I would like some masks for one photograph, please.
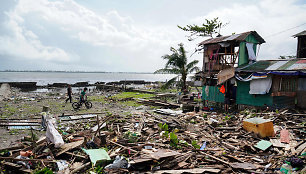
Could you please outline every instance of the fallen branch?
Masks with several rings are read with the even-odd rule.
[[[109,142],[121,147],[122,147],[131,151],[137,153],[137,151],[132,149],[128,147],[126,147],[122,145],[112,141],[107,141]]]

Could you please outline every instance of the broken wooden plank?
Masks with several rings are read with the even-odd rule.
[[[299,154],[304,150],[305,150],[306,146],[306,142],[304,143],[297,148],[296,150],[296,154],[300,155]]]
[[[87,167],[91,166],[91,162],[89,162],[71,171],[70,174],[77,173],[82,170],[86,168]]]
[[[77,147],[78,147],[84,143],[84,139],[82,140],[70,143],[64,144],[64,145],[60,147],[60,150],[57,154],[56,152],[56,156],[58,156],[64,153],[65,152],[66,152]]]
[[[200,152],[200,153],[209,157],[222,163],[228,165],[230,165],[230,163],[223,160],[214,156],[204,152]]]
[[[217,127],[214,129],[219,130],[235,130],[239,128],[240,127]]]
[[[0,149],[0,151],[7,150],[14,150],[21,149],[25,148],[25,145],[21,144],[20,145],[11,147],[3,148]]]
[[[175,170],[160,170],[152,173],[157,174],[165,174],[163,173],[171,174],[175,174],[190,173],[200,174],[203,173],[218,173],[222,170],[219,169],[205,168],[194,168],[192,169]]]
[[[36,162],[51,163],[55,163],[57,162],[52,160],[46,159],[19,159],[11,157],[0,157],[0,160],[11,161],[27,161]]]
[[[288,145],[287,144],[281,143],[279,139],[270,139],[270,141],[274,147],[279,147],[284,148]]]
[[[65,154],[75,157],[81,158],[84,159],[88,159],[88,156],[81,155],[72,153],[73,152],[65,152]]]
[[[14,170],[18,170],[18,169],[22,168],[22,165],[17,164],[9,162],[2,162],[3,166],[4,164],[6,168]]]
[[[153,159],[158,160],[162,158],[173,156],[179,155],[181,153],[168,149],[159,149],[155,152],[150,154],[150,155]]]
[[[127,147],[120,144],[112,141],[107,141],[116,145],[124,148],[136,153],[137,151],[132,149],[132,148]]]
[[[243,162],[245,163],[232,163],[229,165],[233,168],[239,169],[243,169],[248,170],[257,169],[257,168],[254,164],[250,163],[249,163]]]

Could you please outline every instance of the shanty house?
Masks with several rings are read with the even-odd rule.
[[[236,70],[237,87],[236,104],[240,105],[263,106],[269,106],[275,108],[293,108],[297,106],[301,108],[306,108],[305,98],[306,96],[306,59],[291,59],[289,60],[266,60],[258,61],[250,65],[239,66]]]
[[[206,40],[200,43],[204,50],[203,65],[203,77],[204,81],[202,99],[206,101],[220,102],[224,102],[224,91],[220,91],[221,86],[226,89],[225,91],[232,91],[231,96],[239,106],[247,105],[254,106],[268,106],[278,108],[289,107],[293,107],[297,106],[301,108],[306,108],[306,104],[305,100],[306,94],[306,59],[299,57],[304,55],[305,45],[305,31],[293,36],[298,38],[298,45],[297,56],[300,59],[270,60],[255,61],[261,44],[265,42],[255,31],[250,31],[244,33],[228,36],[219,37]]]
[[[294,35],[293,37],[297,37],[297,52],[296,57],[299,58],[306,58],[306,30],[303,31]]]
[[[203,74],[204,84],[202,88],[202,99],[206,101],[220,102],[224,102],[224,94],[220,92],[219,88],[221,84],[225,84],[226,88],[235,87],[233,84],[234,82],[230,79],[234,77],[235,73],[235,68],[241,65],[256,61],[256,56],[260,47],[260,44],[265,43],[264,39],[255,31],[249,31],[243,33],[224,36],[208,39],[204,41],[199,44],[204,50],[203,59],[203,66],[202,70]],[[232,95],[232,101],[236,97],[234,93]]]

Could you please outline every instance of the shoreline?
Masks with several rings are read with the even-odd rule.
[[[59,83],[57,82],[45,85],[37,85],[38,82],[26,82],[28,81],[20,82],[0,82],[0,86],[3,84],[8,84],[11,86],[9,87],[14,87],[22,89],[30,89],[45,88],[54,87],[63,88],[69,86],[67,85],[71,85],[73,87],[85,87],[89,86],[108,85],[146,85],[164,83],[160,81],[154,81],[136,80],[122,80],[118,81],[106,82],[98,81],[94,83],[90,83],[87,81],[82,81],[74,83]]]

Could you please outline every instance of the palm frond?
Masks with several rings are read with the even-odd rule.
[[[162,85],[161,89],[164,90],[168,88],[175,83],[175,82],[178,77],[179,76],[177,76],[173,78],[168,81],[163,85]]]
[[[200,68],[196,66],[196,67],[191,68],[188,73],[197,72],[201,71],[200,70]]]
[[[194,66],[195,68],[196,63],[197,65],[199,61],[197,60],[193,60],[193,61],[187,64],[186,67],[186,69],[189,73],[190,71]]]

